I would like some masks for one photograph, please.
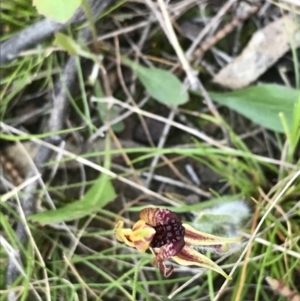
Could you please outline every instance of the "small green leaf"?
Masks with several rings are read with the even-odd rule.
[[[71,55],[76,55],[84,57],[95,61],[95,55],[85,50],[82,46],[69,36],[66,35],[61,33],[57,33],[55,36],[54,45],[55,45],[59,46],[65,50]]]
[[[75,12],[79,7],[82,1],[83,0],[69,0],[65,1],[59,0],[33,0],[33,4],[37,9],[38,13],[52,20],[62,23],[66,23],[73,16]]]
[[[127,59],[128,58],[122,58],[123,62],[131,68],[136,74],[139,79],[153,98],[162,103],[175,106],[181,105],[187,102],[189,97],[187,91],[184,90],[182,84],[176,76],[169,72],[161,69],[155,68],[147,68],[140,65]]]
[[[254,122],[268,129],[278,132],[285,132],[279,116],[279,113],[283,113],[290,129],[292,127],[294,108],[300,93],[300,92],[294,89],[284,86],[272,84],[267,84],[263,85],[260,85],[236,91],[220,93],[212,92],[208,92],[213,100],[235,111],[248,118]]]
[[[98,102],[98,109],[101,120],[104,124],[106,122],[107,104],[105,103]],[[124,122],[121,121],[111,126],[112,130],[117,133],[123,131],[125,127],[125,126]],[[120,113],[117,108],[118,107],[112,106],[110,109],[110,120],[114,120],[116,118],[120,115]]]
[[[57,223],[64,221],[68,221],[78,219],[96,212],[105,206],[109,202],[113,200],[116,196],[113,186],[110,179],[106,175],[102,174],[99,178],[87,192],[82,200],[76,201],[56,210],[52,210],[39,213],[30,216],[29,219],[34,222],[37,222],[44,225],[44,224]]]
[[[71,55],[76,55],[78,54],[80,50],[80,46],[70,37],[66,35],[61,33],[57,33],[55,36],[54,45],[55,45],[59,46],[65,50]]]

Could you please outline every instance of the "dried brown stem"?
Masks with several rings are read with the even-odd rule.
[[[240,24],[247,19],[253,14],[257,12],[259,10],[260,6],[256,5],[257,6],[252,6],[249,10],[246,15],[242,16],[238,16],[236,17],[222,28],[213,36],[211,37],[207,40],[194,52],[193,56],[196,58],[202,57],[206,51],[207,51],[225,37],[230,33]]]

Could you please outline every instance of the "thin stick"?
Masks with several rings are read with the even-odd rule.
[[[243,266],[242,267],[241,275],[238,288],[235,299],[237,301],[241,300],[241,296],[245,283],[246,279],[247,269],[249,261],[249,258],[251,254],[252,248],[252,244],[251,244],[248,249],[245,257]],[[259,217],[260,207],[258,206],[256,206],[254,216],[252,220],[251,230],[251,235],[254,231],[256,226],[257,226],[257,222]]]
[[[230,8],[233,4],[237,2],[236,0],[231,0],[227,2],[224,5],[218,12],[204,28],[194,40],[194,41],[190,47],[186,52],[186,55],[188,59],[190,59],[198,44],[199,44],[206,34],[210,32],[215,25],[216,24],[218,24],[221,18]]]
[[[195,72],[191,67],[180,45],[174,30],[164,1],[162,0],[158,0],[158,3],[160,7],[163,16],[163,20],[165,25],[161,28],[165,30],[166,35],[174,49],[182,66],[186,73],[192,89],[196,90],[198,86],[198,80]]]
[[[116,173],[106,169],[103,167],[84,158],[82,158],[77,155],[65,150],[63,150],[56,146],[45,141],[38,139],[33,138],[29,140],[36,142],[44,147],[48,148],[53,151],[60,152],[65,156],[76,161],[92,168],[105,174],[109,176],[113,179],[116,179],[137,189],[141,191],[150,196],[154,197],[171,205],[176,207],[180,206],[176,202],[162,196],[142,186],[141,186],[134,182],[116,174]],[[5,125],[0,121],[1,128],[9,128],[11,132],[16,133],[20,135],[24,135],[29,136],[24,132],[20,131],[9,126]]]
[[[28,185],[29,185],[33,182],[39,179],[41,176],[42,175],[38,174],[34,176],[29,178],[25,181],[21,183],[21,184],[14,188],[13,189],[2,196],[1,195],[0,202],[5,202],[9,199],[11,198]]]
[[[112,97],[106,97],[99,99],[92,97],[92,101],[109,102],[109,103],[118,105],[138,114],[140,114],[149,117],[167,124],[168,123],[173,126],[187,132],[211,145],[215,146],[222,149],[228,149],[227,147],[209,137],[202,132],[198,130],[190,128],[177,122],[170,120],[161,116],[159,116],[143,110],[137,107],[134,107],[127,104],[119,100]]]
[[[152,160],[150,167],[149,173],[146,180],[146,187],[149,187],[151,183],[153,175],[153,173],[159,160],[160,156],[159,154],[156,154]],[[170,123],[166,123],[163,130],[161,137],[160,136],[159,142],[157,148],[162,149],[166,141],[166,139],[171,128]],[[173,120],[175,115],[175,111],[173,110],[171,110],[169,114],[168,120]]]

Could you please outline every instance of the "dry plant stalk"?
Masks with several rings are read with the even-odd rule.
[[[259,9],[260,8],[259,4],[254,6],[250,7],[248,12],[245,15],[241,16],[236,16],[232,21],[227,24],[222,28],[213,36],[211,37],[207,40],[196,50],[195,51],[193,55],[194,58],[201,58],[204,54],[207,51],[230,33],[240,24],[250,17],[251,15],[256,13]]]

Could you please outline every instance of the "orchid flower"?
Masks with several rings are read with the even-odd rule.
[[[124,221],[119,221],[115,228],[115,235],[116,239],[123,242],[129,246],[134,247],[141,252],[145,252],[148,248],[155,256],[151,263],[157,265],[164,276],[166,277],[170,276],[174,269],[172,265],[167,268],[164,262],[171,258],[177,263],[185,266],[194,265],[213,270],[221,274],[228,279],[230,278],[219,266],[207,257],[196,250],[197,246],[205,247],[205,246],[218,252],[224,252],[228,250],[230,243],[238,242],[241,238],[224,238],[201,232],[195,229],[189,225],[181,222],[180,217],[175,213],[167,209],[151,208],[145,208],[140,213],[140,220],[135,223],[132,229],[123,229]]]

